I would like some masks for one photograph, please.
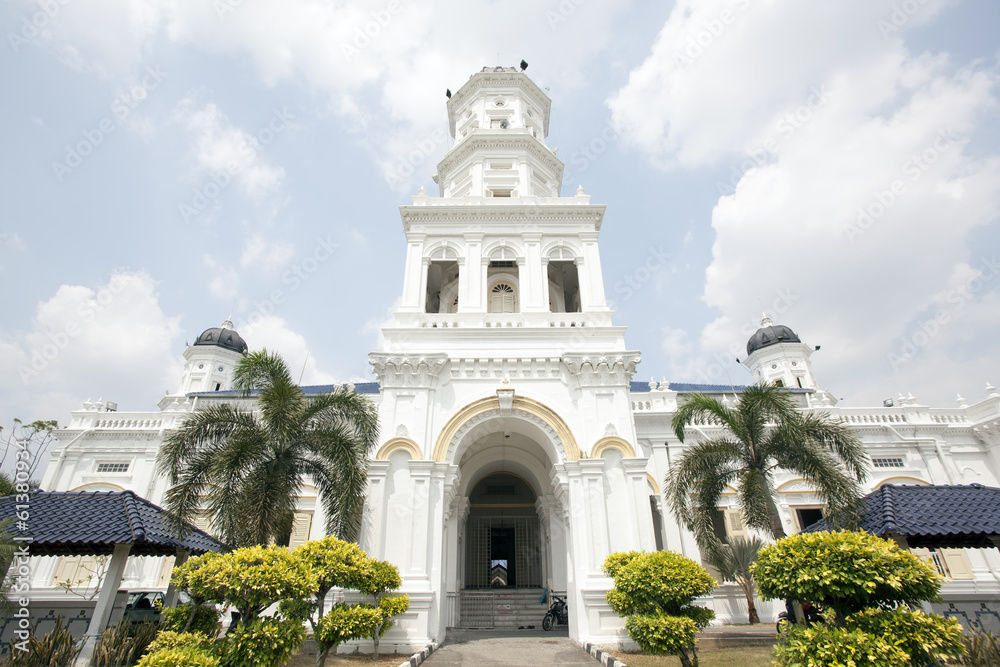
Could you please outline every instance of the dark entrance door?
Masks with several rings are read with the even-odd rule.
[[[500,527],[491,527],[490,532],[491,587],[506,586],[517,586],[515,546],[516,542],[514,526],[502,526]]]

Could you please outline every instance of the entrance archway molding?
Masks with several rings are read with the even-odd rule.
[[[455,450],[465,434],[475,426],[492,418],[518,418],[535,424],[548,434],[561,458],[557,463],[580,460],[580,450],[570,429],[564,420],[553,410],[541,402],[525,397],[515,395],[511,411],[501,411],[498,398],[491,396],[470,403],[451,417],[442,429],[436,441],[432,457],[434,461],[446,462],[454,457]]]

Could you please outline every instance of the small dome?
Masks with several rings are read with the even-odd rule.
[[[204,331],[196,340],[194,345],[217,346],[243,354],[247,353],[248,345],[244,340],[233,328],[233,324],[229,319],[223,322],[221,327],[211,328]]]
[[[761,322],[761,328],[756,331],[749,339],[746,347],[748,356],[759,349],[782,343],[800,343],[801,341],[797,335],[789,327],[782,325],[774,325],[770,319],[766,317]]]

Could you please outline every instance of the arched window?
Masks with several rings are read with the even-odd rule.
[[[516,290],[509,282],[498,282],[491,289],[489,306],[489,312],[494,313],[512,313],[517,312],[516,305]]]

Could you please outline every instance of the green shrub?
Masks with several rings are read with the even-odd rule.
[[[349,605],[341,603],[332,607],[318,623],[314,637],[319,642],[326,646],[333,647],[350,640],[371,636],[378,624],[382,622],[382,613],[376,608],[369,605]]]
[[[304,643],[306,636],[305,630],[300,621],[265,618],[240,625],[236,630],[228,635],[224,645],[221,663],[224,667],[270,667],[277,664],[284,664]]]
[[[846,627],[859,629],[875,636],[880,636],[888,642],[893,643],[910,657],[912,664],[920,666],[948,658],[956,658],[965,653],[961,626],[956,619],[947,619],[937,615],[926,614],[918,610],[899,609],[895,610],[868,609],[846,618]]]
[[[173,573],[178,585],[184,584],[195,599],[232,605],[238,610],[244,623],[253,622],[265,608],[281,600],[311,597],[318,588],[318,572],[303,559],[297,557],[288,548],[271,545],[247,547],[200,561],[191,567],[185,562],[186,569]]]
[[[992,667],[1000,664],[1000,638],[990,632],[985,632],[979,629],[970,629],[963,637],[966,653],[961,664],[973,667]]]
[[[698,630],[697,623],[691,618],[680,616],[670,616],[663,614],[655,615],[633,615],[628,617],[625,626],[630,638],[638,644],[642,650],[652,654],[662,654],[675,655],[694,646],[696,634]]]
[[[775,650],[775,664],[779,667],[896,667],[909,664],[909,656],[901,649],[881,637],[872,635],[859,629],[836,628],[827,624],[817,624],[810,627],[793,627],[785,632]]]
[[[149,653],[170,649],[182,648],[190,646],[208,651],[213,647],[213,641],[200,633],[182,633],[168,630],[159,632],[149,646]]]
[[[694,598],[706,595],[714,589],[716,581],[702,566],[679,554],[667,551],[651,552],[628,552],[612,554],[605,561],[603,569],[614,581],[614,588],[607,593],[607,602],[619,615],[627,617],[626,626],[630,637],[645,650],[652,653],[677,655],[684,667],[690,667],[697,662],[695,633],[704,627],[715,617],[712,610],[692,605]]]
[[[202,649],[189,645],[190,646],[163,649],[146,655],[138,663],[137,667],[219,667],[220,663],[219,658]]]
[[[91,658],[91,666],[96,667],[131,667],[145,654],[149,645],[157,634],[158,627],[156,623],[148,622],[134,624],[124,619],[115,625],[107,628],[98,639]]]
[[[11,653],[0,664],[4,666],[12,665],[18,667],[70,667],[81,649],[75,645],[73,637],[68,628],[63,626],[61,617],[57,617],[55,627],[41,638],[31,635],[27,641],[27,651],[23,651],[11,645]]]
[[[762,549],[752,570],[762,596],[766,599],[789,599],[813,602],[821,607],[834,609],[841,618],[865,608],[877,606],[892,606],[898,603],[913,605],[937,598],[941,580],[933,568],[909,552],[899,549],[895,543],[863,532],[827,532],[802,533],[786,537]]]
[[[220,628],[221,611],[211,605],[198,605],[194,613],[194,617],[188,629],[189,632],[197,632],[212,638],[216,637]],[[181,632],[183,631],[191,613],[192,604],[185,604],[165,609],[161,612],[161,619],[160,626],[162,630]]]

